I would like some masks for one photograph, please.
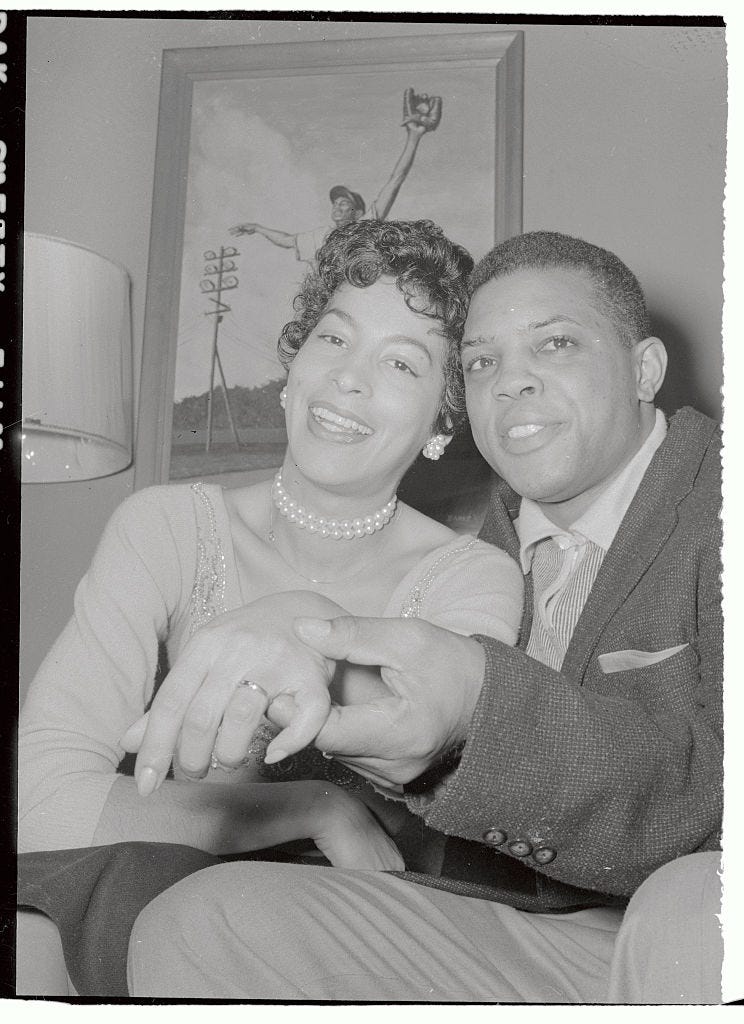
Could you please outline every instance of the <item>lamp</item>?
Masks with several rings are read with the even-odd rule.
[[[27,231],[24,235],[24,291],[22,405],[22,483],[40,483],[87,479],[113,474],[129,466],[132,458],[132,376],[130,280],[124,268],[79,245]]]

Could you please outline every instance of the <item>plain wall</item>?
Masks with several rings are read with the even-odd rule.
[[[166,48],[524,28],[525,39],[524,229],[550,228],[581,236],[614,250],[636,272],[645,288],[657,330],[670,348],[672,368],[661,403],[668,412],[687,402],[716,417],[720,415],[723,197],[726,113],[725,43],[723,29],[633,26],[452,24],[91,18],[30,17],[28,35],[26,229],[80,243],[124,265],[132,275],[135,368],[140,366],[162,49]],[[22,500],[22,600],[21,693],[71,613],[74,588],[87,567],[107,518],[133,488],[132,469],[111,477],[78,483],[23,486]]]

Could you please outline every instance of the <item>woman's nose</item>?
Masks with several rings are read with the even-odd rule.
[[[331,379],[341,393],[350,393],[366,395],[371,394],[371,379],[368,367],[360,360],[346,358],[342,365],[337,366],[330,372]]]

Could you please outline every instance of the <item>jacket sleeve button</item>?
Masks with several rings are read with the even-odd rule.
[[[519,840],[510,843],[508,849],[513,855],[521,858],[529,855],[532,851],[532,845],[528,842],[524,840]]]
[[[491,828],[483,833],[483,838],[486,843],[493,846],[499,846],[506,842],[507,836],[504,831],[496,828]]]
[[[542,865],[552,862],[556,857],[556,852],[554,849],[547,847],[541,847],[534,851],[533,857],[536,862]]]

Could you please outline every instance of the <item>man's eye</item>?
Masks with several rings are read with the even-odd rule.
[[[574,347],[575,343],[570,337],[561,335],[552,337],[541,345],[541,350],[546,350],[552,352],[563,351],[569,348]]]
[[[414,376],[418,376],[410,365],[399,359],[392,358],[388,360],[388,364],[397,370],[408,373]]]
[[[465,368],[466,372],[477,372],[488,368],[494,365],[495,361],[492,357],[483,355],[481,356],[475,357],[466,363]]]

